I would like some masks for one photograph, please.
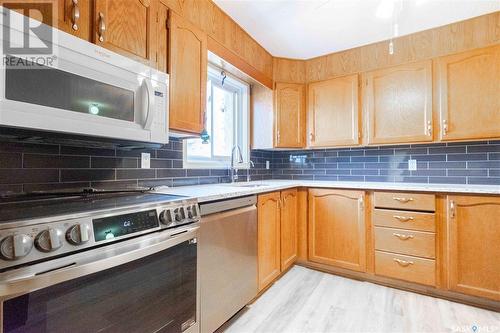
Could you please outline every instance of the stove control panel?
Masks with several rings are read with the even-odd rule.
[[[181,207],[167,209],[160,213],[160,222],[168,228],[171,228],[186,224],[191,223],[200,219],[199,208],[197,204],[190,204],[192,205],[179,206]]]
[[[86,217],[67,219],[60,219],[54,218],[55,222],[36,224],[35,220],[32,225],[23,225],[6,229],[0,229],[0,271],[9,267],[33,261],[41,260],[54,256],[69,253],[107,243],[121,240],[155,231],[174,228],[199,221],[200,217],[198,204],[192,200],[186,200],[181,203],[169,203],[150,208],[121,210],[114,213],[98,213]]]

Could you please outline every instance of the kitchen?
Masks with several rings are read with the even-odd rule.
[[[2,1],[2,63],[0,73],[0,328],[5,332],[500,332],[500,15],[499,1],[372,0],[250,1],[222,0],[85,0],[33,1]]]

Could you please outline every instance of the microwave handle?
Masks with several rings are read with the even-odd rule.
[[[146,114],[146,119],[143,125],[143,129],[150,130],[151,126],[154,119],[154,93],[152,85],[150,79],[144,79],[141,86],[142,94],[142,106],[141,110]]]

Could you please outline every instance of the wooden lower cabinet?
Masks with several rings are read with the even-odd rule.
[[[447,203],[447,230],[448,244],[447,248],[448,262],[448,289],[475,296],[484,297],[500,301],[500,197],[476,196],[448,196]]]
[[[365,192],[360,191],[323,189],[309,189],[309,261],[362,272],[366,272],[366,230],[364,208]]]
[[[282,204],[281,211],[281,248],[281,270],[284,271],[296,261],[298,250],[298,232],[297,234],[298,221],[297,216],[298,194],[297,189],[291,189],[281,192],[281,200]]]
[[[259,291],[265,288],[280,275],[280,273],[290,267],[297,260],[297,247],[298,243],[297,228],[297,216],[298,194],[297,189],[292,189],[281,192],[275,192],[259,195],[257,204],[258,212],[258,281]]]
[[[280,242],[280,191],[266,194],[259,195],[257,204],[258,212],[258,283],[259,291],[263,289],[277,277],[278,277],[281,271]]]

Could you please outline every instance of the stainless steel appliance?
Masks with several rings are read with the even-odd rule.
[[[87,195],[16,201],[0,204],[0,276],[1,328],[3,332],[194,332],[199,331],[197,248],[199,210],[196,200],[175,196],[144,192],[102,194],[93,192]]]
[[[213,332],[251,301],[258,294],[257,277],[257,212],[255,195],[246,197],[203,204],[200,207],[202,215],[200,230],[200,274],[201,294],[200,298],[201,306],[201,332]]]
[[[169,76],[155,69],[63,32],[27,18],[16,12],[0,6],[0,13],[3,17],[0,38],[2,57],[0,64],[0,125],[10,127],[93,136],[153,143],[167,143],[169,139]],[[20,54],[11,54],[4,49],[6,45],[15,48],[22,48],[27,39],[41,39],[33,42],[42,43],[54,51],[52,57],[40,57],[36,54],[31,57]],[[29,19],[29,26],[45,32],[36,37],[30,29],[26,29],[25,19]]]

